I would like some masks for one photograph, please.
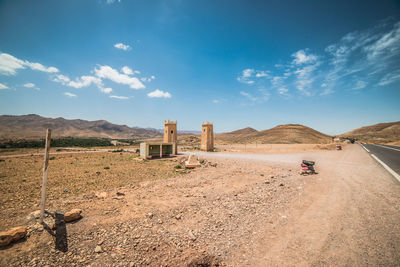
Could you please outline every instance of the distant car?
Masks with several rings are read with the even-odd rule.
[[[342,150],[342,146],[340,144],[336,144],[336,150]]]

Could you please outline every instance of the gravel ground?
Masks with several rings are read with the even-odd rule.
[[[81,207],[84,216],[80,221],[67,225],[69,251],[65,253],[54,251],[54,238],[45,231],[34,230],[26,240],[0,251],[0,265],[27,265],[31,266],[58,265],[79,266],[83,265],[100,266],[278,266],[342,265],[357,266],[399,266],[400,256],[400,185],[357,145],[348,145],[341,151],[310,152],[284,155],[263,155],[215,153],[199,154],[216,165],[200,168],[173,178],[144,181],[108,191],[106,197],[101,199],[93,194],[52,201],[51,205],[61,210]],[[298,174],[300,159],[316,160],[318,175],[302,176]]]

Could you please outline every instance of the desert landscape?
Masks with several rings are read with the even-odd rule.
[[[18,226],[26,227],[25,237],[0,249],[0,265],[24,265],[35,266],[52,265],[91,266],[119,264],[123,266],[235,266],[322,265],[395,265],[400,259],[398,247],[400,243],[399,207],[400,187],[392,185],[396,180],[388,173],[357,144],[352,144],[348,139],[332,142],[333,138],[300,125],[284,125],[260,132],[249,128],[229,133],[215,135],[215,152],[205,152],[198,150],[203,136],[188,134],[178,135],[179,155],[156,159],[141,159],[138,145],[83,148],[50,148],[46,210],[64,213],[76,209],[80,210],[80,219],[66,225],[68,252],[60,252],[55,246],[56,238],[51,231],[38,222],[43,161],[43,148],[2,148],[0,156],[0,181],[1,195],[0,228],[5,230]],[[316,162],[317,175],[301,175],[300,163],[304,159]],[[200,167],[194,169],[184,167],[189,155],[197,157]],[[54,229],[55,219],[47,215],[43,221]],[[161,139],[150,134],[146,140],[156,141]],[[341,144],[342,150],[337,151],[337,144]],[[284,140],[280,143],[270,140]],[[377,250],[375,243],[381,244]]]
[[[396,0],[374,1],[348,0],[259,1],[225,0],[184,1],[180,0],[36,0],[0,1],[0,266],[48,267],[53,266],[203,267],[348,266],[400,266],[400,2]]]

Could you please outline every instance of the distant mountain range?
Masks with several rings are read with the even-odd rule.
[[[0,140],[21,139],[43,139],[47,128],[52,128],[52,137],[91,137],[117,139],[136,139],[161,138],[163,133],[161,129],[130,127],[123,125],[113,124],[104,120],[93,121],[89,121],[77,119],[73,120],[69,120],[62,118],[47,118],[32,114],[19,116],[5,115],[0,116]],[[295,124],[284,124],[267,130],[259,131],[249,127],[227,133],[215,134],[215,140],[228,143],[245,143],[288,144],[305,143],[316,144],[331,143],[332,137],[303,125]],[[371,143],[400,144],[400,120],[399,122],[383,123],[362,127],[339,136],[349,138],[353,138],[362,142]],[[199,135],[202,131],[179,131],[179,135]]]
[[[142,139],[159,137],[163,134],[158,131],[153,129],[147,129],[136,127],[129,127],[125,125],[121,125],[113,124],[104,120],[90,121],[77,119],[73,120],[69,120],[62,118],[47,118],[32,114],[27,115],[18,116],[4,115],[0,116],[0,139],[40,139],[44,138],[46,129],[48,128],[52,129],[52,137],[92,137],[118,139]]]

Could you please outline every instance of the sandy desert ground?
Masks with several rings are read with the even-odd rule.
[[[164,160],[136,161],[131,153],[114,153],[110,152],[55,155],[55,159],[50,162],[48,208],[64,211],[74,208],[82,208],[83,219],[67,225],[69,252],[64,253],[54,250],[54,238],[43,229],[32,227],[28,239],[0,250],[0,265],[50,266],[54,265],[89,266],[322,266],[330,265],[349,266],[397,266],[400,260],[400,185],[358,145],[346,145],[342,151],[296,146],[292,148],[272,147],[267,151],[242,151],[240,147],[219,149],[218,153],[206,153],[196,152],[200,158],[212,163],[191,171],[177,171],[173,168],[187,155]],[[0,221],[1,230],[11,226],[33,224],[25,219],[28,214],[39,208],[41,156],[6,158],[0,163],[1,199],[2,207]],[[301,159],[316,160],[317,175],[301,176],[299,172]],[[100,199],[96,194],[107,192]]]

